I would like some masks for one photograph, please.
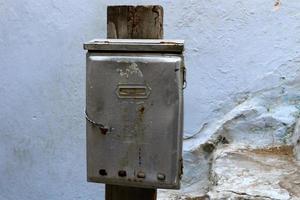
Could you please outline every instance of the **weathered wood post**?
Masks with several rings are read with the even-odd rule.
[[[163,39],[163,8],[160,6],[154,5],[156,6],[108,6],[107,11],[107,38],[112,39]],[[106,192],[105,196],[106,200],[156,200],[157,189],[151,189],[128,187],[112,185],[106,185]]]
[[[163,39],[163,8],[160,6],[154,5],[156,6],[108,6],[107,11],[107,38],[112,39]]]

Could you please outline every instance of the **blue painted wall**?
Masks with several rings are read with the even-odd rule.
[[[28,199],[33,200],[47,199],[56,200],[83,199],[95,200],[103,199],[103,189],[101,185],[86,183],[85,148],[84,92],[85,70],[85,53],[82,48],[83,42],[96,38],[106,38],[106,6],[110,4],[161,4],[165,9],[165,39],[186,39],[186,64],[188,68],[188,87],[185,92],[185,134],[190,135],[198,131],[203,124],[208,123],[221,116],[234,107],[237,94],[245,92],[251,93],[253,87],[264,86],[268,80],[262,78],[288,62],[292,62],[299,55],[300,45],[300,0],[283,1],[277,7],[274,0],[254,0],[250,1],[234,0],[229,1],[213,0],[165,0],[161,1],[105,0],[67,0],[63,1],[55,0],[36,1],[32,0],[0,0],[0,147],[0,200]]]

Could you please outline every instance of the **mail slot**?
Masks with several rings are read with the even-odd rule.
[[[88,181],[108,184],[150,188],[179,189],[182,172],[182,148],[183,126],[183,90],[185,83],[185,69],[183,59],[183,52],[184,46],[183,41],[153,40],[109,40],[94,40],[83,45],[87,51],[86,86],[86,116],[87,154],[87,177]]]
[[[118,93],[119,98],[147,98],[149,93],[146,86],[140,85],[119,85],[118,89]]]

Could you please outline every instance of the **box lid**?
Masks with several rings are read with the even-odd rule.
[[[84,49],[87,50],[91,51],[118,52],[161,52],[178,53],[182,53],[184,49],[184,41],[182,40],[161,40],[141,39],[95,39],[91,41],[84,44]]]

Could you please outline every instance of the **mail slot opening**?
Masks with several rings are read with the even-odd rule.
[[[117,94],[119,97],[120,98],[147,98],[149,94],[149,90],[148,90],[147,86],[141,85],[119,85],[117,90]]]
[[[119,90],[119,94],[123,96],[145,96],[146,94],[146,89],[144,88],[120,88]]]

